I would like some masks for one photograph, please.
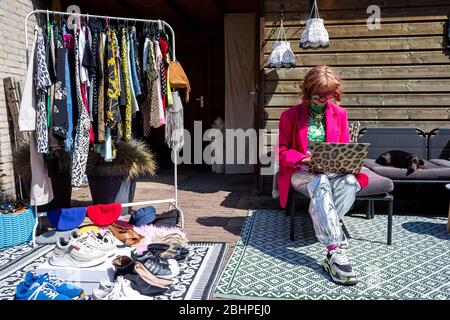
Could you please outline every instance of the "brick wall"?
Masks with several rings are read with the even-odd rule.
[[[7,77],[14,77],[16,81],[23,83],[26,70],[25,44],[24,33],[25,33],[24,20],[27,14],[34,9],[50,9],[47,1],[17,0],[10,1],[0,0],[0,101],[0,176],[7,175],[0,179],[0,200],[3,200],[3,195],[14,198],[16,193],[14,179],[14,175],[10,133],[3,81]],[[33,15],[29,21],[28,27],[29,39],[31,43],[35,23],[35,19]]]

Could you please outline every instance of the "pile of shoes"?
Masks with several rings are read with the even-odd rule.
[[[152,273],[141,261],[135,260],[127,256],[120,256],[113,260],[113,265],[115,268],[115,279],[121,276],[130,282],[131,288],[139,292],[140,294],[148,296],[157,296],[163,294],[168,290],[169,286],[173,284],[173,281],[167,279],[177,271],[177,270],[170,269],[169,265],[163,262],[159,263],[155,258],[147,264],[156,274],[160,275],[164,274],[166,279],[163,278]],[[141,260],[146,261],[146,258]]]
[[[63,281],[48,273],[39,275],[36,275],[29,271],[25,276],[25,280],[16,287],[15,300],[79,300],[84,298],[85,296],[83,289]]]
[[[181,235],[177,233],[172,233],[161,238],[155,237],[155,242],[147,246],[148,251],[152,251],[162,258],[167,259],[174,259],[178,261],[184,260],[189,254],[189,250],[187,246],[188,242],[186,238]]]
[[[57,240],[53,254],[49,261],[50,264],[54,266],[66,267],[87,268],[95,266],[104,263],[107,259],[115,254],[117,250],[116,239],[110,231],[107,230],[102,234],[91,230],[81,234],[76,231],[71,232],[68,239],[61,237]]]
[[[18,214],[23,212],[27,210],[28,208],[23,202],[19,201],[14,201],[16,202],[9,202],[1,203],[0,206],[0,214]]]
[[[93,289],[92,300],[152,300],[153,298],[148,296],[142,295],[131,287],[131,282],[119,275],[115,281],[116,282],[111,282],[103,280],[99,283],[99,289]]]

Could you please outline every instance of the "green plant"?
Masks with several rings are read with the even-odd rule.
[[[126,142],[119,141],[117,145],[116,157],[111,163],[105,162],[103,157],[97,153],[90,153],[88,160],[86,173],[89,175],[98,176],[122,176],[128,179],[134,179],[140,176],[154,176],[157,169],[157,166],[154,155],[144,142],[137,140],[131,140]]]

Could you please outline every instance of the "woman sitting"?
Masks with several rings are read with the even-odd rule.
[[[346,248],[348,244],[339,221],[350,209],[354,202],[356,193],[367,185],[368,179],[366,175],[362,173],[355,175],[338,173],[322,174],[309,173],[308,166],[311,155],[311,142],[322,142],[349,143],[350,139],[346,109],[337,105],[341,98],[342,86],[340,78],[336,72],[328,66],[317,66],[308,72],[301,85],[303,103],[292,107],[282,113],[279,124],[279,148],[278,152],[280,167],[278,182],[281,206],[285,208],[290,188],[303,194],[311,199],[309,209],[317,239],[326,246],[327,252],[323,265],[334,281],[348,285],[352,285],[357,283],[356,275],[342,249]]]

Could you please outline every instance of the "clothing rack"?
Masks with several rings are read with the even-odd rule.
[[[39,19],[39,14],[46,14],[48,18],[49,14],[61,16],[73,16],[91,18],[98,18],[103,19],[106,21],[112,20],[121,21],[128,21],[150,23],[158,23],[159,29],[163,26],[168,28],[171,34],[172,46],[172,61],[176,61],[175,46],[175,34],[173,28],[166,22],[162,20],[154,20],[133,18],[121,17],[116,17],[96,15],[72,13],[46,10],[34,10],[27,15],[24,22],[25,30],[25,48],[27,63],[28,65],[28,20],[32,15],[36,15],[36,18]],[[154,200],[138,202],[126,203],[122,204],[122,208],[128,208],[134,206],[143,206],[168,203],[170,208],[174,208],[179,211],[181,220],[181,228],[184,228],[184,215],[181,209],[179,208],[178,203],[177,163],[178,161],[176,152],[174,152],[174,194],[173,198],[168,199]],[[45,213],[39,214],[38,211],[37,205],[35,205],[36,222],[33,231],[33,237],[32,242],[34,248],[36,245],[35,238],[39,217],[47,215]]]

